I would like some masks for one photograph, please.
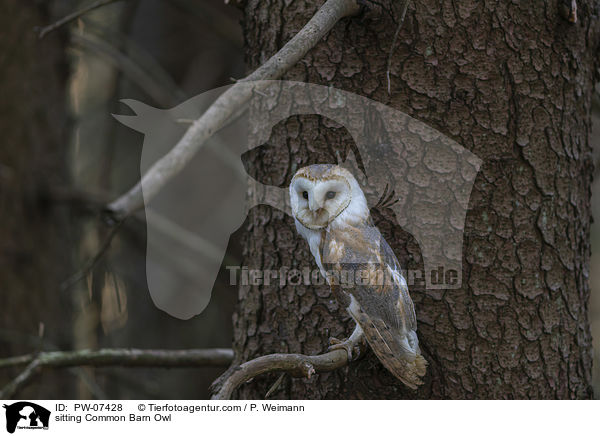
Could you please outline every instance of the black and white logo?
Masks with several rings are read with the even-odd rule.
[[[6,417],[6,430],[10,433],[14,433],[16,429],[48,429],[49,421],[51,412],[43,407],[31,402],[22,401],[8,405],[4,405]]]

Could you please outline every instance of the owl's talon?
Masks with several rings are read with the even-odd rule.
[[[333,337],[329,339],[330,346],[328,347],[328,351],[334,351],[332,350],[342,349],[346,350],[348,357],[348,362],[358,359],[362,353],[362,350],[360,344],[349,339],[341,340]]]

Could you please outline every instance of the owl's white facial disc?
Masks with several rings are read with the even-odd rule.
[[[341,175],[331,175],[322,179],[317,179],[304,175],[299,171],[294,177],[290,186],[290,194],[292,211],[296,219],[304,226],[313,230],[326,228],[329,224],[347,208],[352,199],[352,190],[349,181]]]

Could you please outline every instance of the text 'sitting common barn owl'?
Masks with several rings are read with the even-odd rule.
[[[321,164],[308,166],[297,171],[290,184],[290,196],[293,215],[298,233],[306,239],[322,275],[326,278],[336,298],[347,310],[356,323],[356,329],[346,341],[331,340],[336,343],[331,348],[345,348],[351,360],[354,348],[365,338],[379,359],[390,372],[409,387],[416,389],[425,373],[427,363],[421,354],[416,333],[417,325],[413,303],[396,256],[372,221],[366,199],[359,184],[350,172],[338,166]]]

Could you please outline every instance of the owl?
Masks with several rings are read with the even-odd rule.
[[[356,323],[356,327],[348,339],[342,341],[332,337],[330,349],[346,349],[350,361],[356,349],[365,339],[383,365],[397,378],[410,388],[415,389],[422,383],[421,377],[425,375],[427,362],[421,354],[416,332],[417,325],[414,307],[398,261],[392,250],[372,221],[365,196],[358,182],[349,171],[337,165],[321,164],[305,167],[297,171],[290,184],[290,201],[297,231],[307,242],[318,266],[339,303],[345,308]]]

